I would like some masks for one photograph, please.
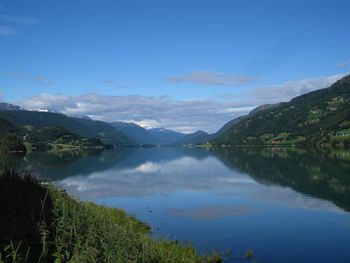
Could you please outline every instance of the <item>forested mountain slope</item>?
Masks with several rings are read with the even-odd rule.
[[[261,111],[241,121],[230,128],[222,135],[210,143],[216,145],[269,145],[273,144],[294,145],[338,144],[343,145],[349,144],[350,138],[350,75],[334,83],[331,87],[311,92],[292,99],[289,103],[280,103],[275,107]]]
[[[0,110],[0,117],[8,120],[15,125],[19,127],[29,126],[36,127],[52,126],[53,125],[68,129],[84,137],[93,138],[98,138],[102,140],[107,144],[120,145],[132,144],[133,142],[123,134],[114,129],[111,125],[105,122],[85,119],[79,118],[75,118],[69,117],[65,115],[57,113],[43,112],[19,110]]]

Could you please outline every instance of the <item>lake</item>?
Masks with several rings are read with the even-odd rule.
[[[297,148],[226,148],[215,151],[203,149],[191,148],[165,147],[161,148],[129,149],[119,149],[85,153],[73,152],[63,152],[54,154],[42,153],[31,153],[20,159],[0,158],[0,165],[29,171],[34,175],[61,186],[82,200],[90,200],[106,206],[122,208],[139,219],[150,224],[155,238],[159,235],[183,241],[191,241],[195,247],[204,252],[214,249],[226,252],[232,250],[232,255],[226,255],[226,262],[246,262],[244,255],[249,248],[253,251],[253,258],[260,262],[350,262],[350,152],[343,150],[308,150]]]

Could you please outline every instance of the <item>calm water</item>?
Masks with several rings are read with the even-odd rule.
[[[233,254],[227,262],[245,262],[245,259],[237,260],[237,254],[244,255],[247,249],[253,250],[253,257],[262,262],[350,262],[350,153],[343,151],[316,152],[299,149],[288,149],[270,148],[223,150],[216,152],[199,149],[167,148],[149,148],[147,149],[125,149],[83,154],[75,153],[62,153],[58,155],[36,153],[27,155],[24,160],[11,160],[0,158],[0,165],[14,165],[62,186],[83,200],[92,200],[97,203],[112,207],[120,207],[151,225],[155,236],[160,235],[185,241],[193,241],[195,246],[203,251],[213,249],[227,251],[232,249]]]

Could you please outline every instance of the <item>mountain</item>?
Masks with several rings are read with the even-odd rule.
[[[7,120],[2,118],[0,118],[0,153],[19,152],[24,153],[26,152],[26,148],[24,144],[22,143],[21,138],[22,138],[24,133],[23,130],[17,127]]]
[[[51,126],[53,125],[68,129],[77,134],[84,137],[91,138],[96,138],[101,139],[104,143],[108,144],[119,145],[126,145],[133,144],[132,140],[127,137],[123,134],[114,129],[113,126],[105,122],[86,119],[69,117],[65,115],[56,113],[19,110],[0,110],[0,117],[8,120],[16,126],[20,127],[29,126],[36,127]]]
[[[188,134],[187,134],[183,136],[179,139],[174,142],[175,145],[185,145],[189,144],[196,145],[204,142],[207,141],[210,136],[211,135],[203,131],[200,130],[194,133]]]
[[[116,122],[112,122],[111,125],[118,131],[122,133],[130,138],[134,141],[139,144],[167,145],[173,144],[177,140],[184,136],[184,134],[180,133],[170,130],[162,128],[155,128],[147,130],[144,128],[134,123]]]
[[[0,138],[4,136],[9,133],[15,133],[17,135],[22,135],[21,129],[12,124],[11,122],[6,119],[2,118],[0,118]]]
[[[21,152],[25,147],[22,142],[25,142],[28,147],[33,149],[48,150],[55,148],[97,148],[110,148],[110,145],[105,145],[100,139],[92,138],[86,138],[75,133],[67,129],[57,126],[32,127],[28,126],[20,128],[14,125],[6,119],[0,117],[0,151],[4,151],[4,148],[9,149],[21,149]],[[7,144],[7,148],[3,146]]]
[[[73,149],[82,148],[94,148],[98,147],[101,148],[105,148],[106,146],[100,139],[92,138],[86,138],[75,133],[65,128],[60,127],[52,125],[53,126],[46,126],[38,128],[26,127],[26,136],[24,136],[24,141],[29,144],[29,146],[33,148],[46,150],[54,148],[58,149],[69,148]]]
[[[226,123],[223,127],[219,129],[216,133],[212,134],[210,139],[214,139],[218,137],[223,134],[233,126],[239,122],[243,120],[249,116],[250,115],[242,115],[244,116],[240,116]]]
[[[169,130],[162,128],[155,128],[147,130],[156,138],[157,144],[171,144],[178,140],[179,139],[184,136],[184,134],[170,130]]]
[[[271,109],[276,107],[282,103],[277,103],[275,104],[264,104],[260,106],[257,107],[250,112],[249,112],[248,116],[251,116],[264,110]]]
[[[43,112],[58,113],[56,110],[50,108],[39,108],[32,111]]]
[[[110,123],[116,130],[122,133],[130,138],[134,141],[139,144],[158,144],[157,138],[150,132],[142,127],[134,123],[117,122],[113,122],[111,123]]]
[[[195,145],[207,142],[213,140],[217,138],[223,134],[233,126],[243,120],[255,114],[267,109],[276,107],[280,104],[264,104],[254,109],[247,115],[240,116],[228,122],[221,128],[216,132],[212,134],[209,134],[203,131],[198,131],[194,133],[188,134],[184,136],[178,140],[173,143],[177,145],[181,145],[190,144]]]
[[[72,116],[70,117],[85,119],[92,120],[89,116],[83,115],[75,115],[77,116]]]
[[[0,102],[0,110],[22,110],[22,108],[18,106],[11,104]]]
[[[281,103],[254,114],[230,127],[226,132],[210,143],[216,145],[311,145],[320,144],[325,145],[350,144],[350,75],[334,83],[331,87],[311,92],[297,97],[286,103]]]
[[[259,106],[255,108],[246,115],[240,116],[228,122],[221,128],[215,133],[210,136],[212,137],[208,138],[211,140],[215,139],[223,134],[233,126],[243,120],[247,118],[264,110],[273,108],[278,106],[280,104],[278,103],[276,104],[266,104]]]

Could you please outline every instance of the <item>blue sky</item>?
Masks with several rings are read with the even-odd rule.
[[[109,121],[119,120],[136,122],[146,127],[164,127],[185,132],[190,132],[199,129],[214,132],[226,122],[261,104],[284,101],[311,90],[326,87],[350,71],[350,34],[349,1],[260,1],[247,0],[237,1],[142,1],[81,1],[40,1],[0,0],[0,100],[17,104],[29,109],[48,107],[69,115],[87,115],[94,118]]]

